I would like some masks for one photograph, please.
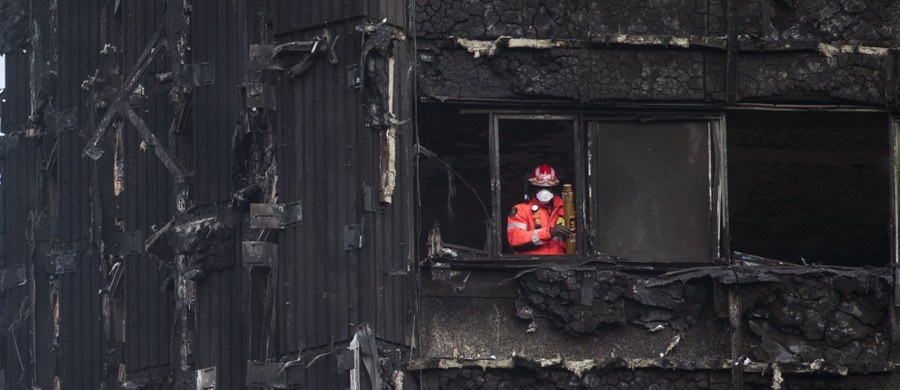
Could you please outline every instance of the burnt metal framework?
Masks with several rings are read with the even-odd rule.
[[[405,36],[407,3],[390,0],[372,0],[338,8],[330,1],[311,2],[240,0],[224,2],[92,0],[76,4],[51,0],[0,0],[0,18],[8,17],[6,5],[26,10],[9,27],[24,34],[8,57],[8,102],[3,104],[3,211],[3,239],[0,266],[6,269],[3,318],[14,322],[3,340],[2,385],[49,388],[193,388],[298,385],[325,389],[366,375],[375,382],[385,357],[397,368],[411,343],[410,308],[414,255],[410,151],[412,143],[410,45]],[[356,368],[345,350],[356,337]]]

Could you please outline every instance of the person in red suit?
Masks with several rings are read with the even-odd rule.
[[[529,184],[528,200],[513,207],[507,219],[507,240],[514,253],[525,255],[566,255],[566,239],[570,237],[572,233],[565,225],[563,201],[559,195],[557,187],[559,183],[555,170],[547,164],[543,164],[535,168],[528,180]]]

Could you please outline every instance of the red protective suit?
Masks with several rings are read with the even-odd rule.
[[[529,201],[515,205],[507,219],[507,238],[510,246],[516,254],[535,255],[566,255],[566,244],[564,239],[559,237],[551,237],[550,228],[555,225],[565,225],[563,204],[563,200],[559,196],[555,196],[546,206],[533,198]]]

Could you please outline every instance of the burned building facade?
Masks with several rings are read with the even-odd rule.
[[[0,388],[127,389],[186,388],[486,389],[537,388],[715,389],[900,388],[894,365],[900,350],[897,225],[900,3],[877,0],[438,1],[134,0],[1,0],[0,49],[6,56],[8,86],[2,95],[2,320]],[[572,254],[556,257],[515,256],[506,243],[506,214],[521,199],[525,174],[542,162],[550,164],[573,190],[576,239]]]

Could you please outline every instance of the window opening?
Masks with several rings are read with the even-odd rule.
[[[732,248],[736,251],[793,263],[859,266],[884,266],[891,257],[891,223],[890,122],[886,114],[872,113],[735,112],[728,114],[728,163],[730,215]]]
[[[498,227],[495,242],[501,256],[521,256],[566,255],[568,243],[573,241],[561,236],[552,236],[550,232],[558,224],[577,231],[564,212],[563,188],[572,188],[571,197],[575,198],[575,189],[580,185],[576,171],[576,122],[574,117],[539,115],[495,115],[496,147],[496,168],[495,177],[498,184],[494,196]],[[538,166],[544,165],[554,171],[558,184],[546,187],[532,185],[529,180]],[[545,205],[537,199],[536,194],[541,190],[550,191],[555,195]],[[511,241],[518,246],[512,248]]]
[[[419,210],[421,225],[420,237],[428,237],[436,226],[448,249],[458,256],[487,256],[487,238],[491,232],[488,228],[491,218],[491,205],[489,144],[488,140],[490,123],[489,114],[460,114],[458,108],[435,105],[421,104],[419,108],[419,142],[421,149],[419,153],[419,184],[421,203]]]

